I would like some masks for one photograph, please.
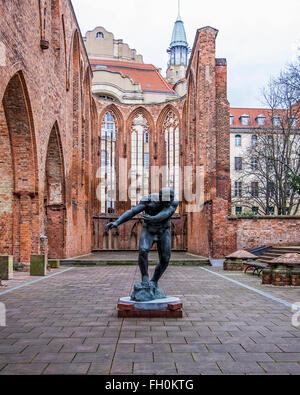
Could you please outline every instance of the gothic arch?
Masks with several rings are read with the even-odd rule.
[[[30,256],[33,251],[37,252],[39,244],[39,235],[34,233],[33,229],[38,229],[39,223],[38,183],[37,160],[35,134],[31,106],[25,80],[22,71],[18,71],[9,81],[4,94],[0,110],[0,139],[1,155],[6,159],[0,163],[0,173],[1,177],[0,192],[0,252],[14,255],[14,260],[26,263],[30,262]]]
[[[126,144],[128,155],[131,158],[127,161],[128,165],[127,171],[129,175],[131,170],[131,186],[130,190],[131,198],[131,202],[129,201],[128,207],[136,204],[140,196],[147,194],[147,188],[149,193],[151,190],[151,182],[150,169],[154,162],[153,153],[153,142],[155,138],[155,124],[152,115],[143,107],[139,105],[129,116],[126,123]],[[138,133],[133,130],[133,123],[140,116],[146,120],[147,125],[144,125],[144,134],[148,132],[148,141],[145,149],[145,141],[138,136]],[[144,151],[141,155],[139,151]],[[140,173],[142,167],[144,171]],[[134,138],[135,134],[136,132],[136,139]],[[140,185],[141,181],[143,185]]]
[[[91,157],[92,163],[92,179],[91,183],[92,183],[91,187],[92,189],[91,193],[92,197],[92,210],[94,215],[98,214],[98,208],[96,192],[97,185],[97,181],[96,177],[98,169],[98,159],[99,155],[98,146],[98,123],[99,125],[98,118],[98,113],[97,106],[93,97],[91,99],[91,151],[92,159]]]
[[[129,130],[131,126],[133,119],[141,113],[147,120],[149,124],[149,132],[153,135],[155,131],[155,124],[152,116],[149,111],[145,108],[141,106],[140,106],[131,112],[127,119],[127,130]]]
[[[90,68],[88,67],[85,72],[82,95],[82,109],[83,119],[81,141],[81,148],[82,174],[81,181],[85,188],[85,194],[86,200],[88,200],[89,190],[89,184],[90,176],[89,178],[90,159],[91,125],[91,85]]]
[[[61,45],[60,41],[61,33],[61,29],[60,20],[61,22],[60,13],[60,0],[51,0],[51,34],[52,46],[54,50],[56,57],[59,57]]]
[[[47,9],[47,5],[45,1],[46,0],[38,0],[39,10],[40,31],[40,39],[43,40],[45,39],[46,29],[46,25]]]
[[[62,15],[61,20],[62,24],[63,40],[64,50],[65,66],[65,70],[66,86],[66,90],[69,91],[70,87],[69,75],[68,62],[67,50],[66,33],[65,24],[64,15]]]
[[[167,169],[166,173],[168,177],[166,181],[168,186],[172,186],[175,190],[176,196],[179,200],[181,192],[181,182],[182,158],[181,154],[182,148],[182,120],[179,112],[173,105],[169,104],[164,107],[159,116],[157,123],[157,127],[159,146],[161,151],[159,157],[160,159],[159,166]],[[160,189],[163,185],[162,180],[160,180]]]
[[[188,90],[186,110],[186,116],[187,118],[186,123],[187,127],[186,134],[187,138],[186,153],[186,165],[193,166],[193,174],[196,174],[196,148],[197,150],[196,141],[196,95],[195,80],[194,75],[192,70],[190,70],[188,81]],[[193,184],[193,191],[195,191],[195,178]]]
[[[120,111],[114,104],[110,104],[102,110],[99,119],[98,144],[98,168],[100,168],[101,178],[101,185],[100,192],[101,190],[100,209],[101,213],[118,212],[119,210],[119,187],[118,189],[119,181],[119,166],[118,159],[124,155],[124,148],[122,145],[123,126],[124,124],[123,117]],[[102,127],[107,120],[107,117],[112,117],[111,122],[114,128],[114,132],[108,136],[107,135],[109,131]],[[107,201],[104,204],[104,178],[106,185],[106,193],[111,194],[114,190],[116,195],[111,202]],[[103,159],[105,162],[103,165]]]
[[[79,148],[80,115],[79,113],[81,108],[80,101],[80,52],[79,35],[76,29],[73,36],[72,45],[72,85],[73,119],[73,131],[72,135],[73,147],[72,159],[71,180],[72,184],[71,186],[71,190],[73,214],[73,219],[76,223],[77,218],[77,214],[78,194],[80,171]]]
[[[124,133],[124,119],[122,114],[118,107],[113,103],[111,103],[102,110],[99,117],[99,124],[101,124],[101,122],[105,113],[109,111],[112,112],[115,116],[117,120],[119,132],[118,136],[121,137],[123,137]]]
[[[47,150],[45,170],[45,189],[44,196],[45,218],[45,233],[48,237],[49,255],[50,258],[61,258],[65,257],[65,185],[65,177],[63,153],[59,130],[58,126],[56,121],[50,133]]]
[[[182,142],[183,130],[182,132],[183,122],[182,117],[181,117],[179,112],[173,105],[169,104],[164,107],[160,113],[159,117],[158,117],[156,129],[158,133],[159,147],[163,147],[164,145],[164,136],[162,132],[164,122],[165,122],[166,118],[170,112],[173,112],[176,116],[179,122],[179,138],[180,142]],[[162,166],[165,164],[162,162],[158,165]]]

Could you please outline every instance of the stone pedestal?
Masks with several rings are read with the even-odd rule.
[[[118,311],[118,317],[121,318],[182,318],[182,302],[180,299],[173,297],[168,297],[161,299],[145,302],[140,302],[132,301],[130,297],[125,297],[120,299],[117,307]]]
[[[289,268],[281,265],[273,269],[272,274],[272,284],[275,286],[290,286],[291,284],[291,272]]]
[[[247,266],[244,264],[246,263],[250,261],[251,260],[243,259],[226,259],[226,260],[223,265],[223,269],[226,271],[243,271],[245,270]],[[252,260],[253,262],[253,259]]]
[[[242,271],[243,269],[243,264],[242,260],[238,260],[236,259],[234,260],[230,259],[226,259],[225,263],[224,261],[223,269],[226,271]]]
[[[265,268],[262,273],[262,284],[265,285],[271,285],[272,283],[272,273],[273,271],[271,267],[267,267],[269,268]]]
[[[9,280],[13,279],[13,256],[0,256],[0,279],[3,280]]]
[[[33,276],[46,276],[47,272],[47,267],[48,261],[46,256],[42,255],[31,255],[30,270],[30,275]]]
[[[51,269],[61,268],[60,267],[60,260],[56,259],[48,259],[48,263]]]
[[[228,256],[226,256],[226,259],[224,263],[223,267],[225,271],[243,271],[245,270],[247,266],[245,264],[251,261],[253,261],[257,259],[257,257],[253,254],[252,254],[245,250],[239,250]]]
[[[294,286],[300,286],[300,267],[296,267],[292,269],[291,270],[291,285]]]

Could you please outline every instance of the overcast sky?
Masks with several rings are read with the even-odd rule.
[[[181,0],[181,15],[185,25],[189,46],[193,46],[196,30],[201,27],[209,25],[219,30],[217,41],[217,57],[227,58],[228,66],[228,96],[232,107],[262,107],[260,90],[268,81],[271,75],[275,75],[289,62],[295,60],[300,42],[300,0],[251,0],[247,1],[235,0]],[[174,23],[177,17],[178,0],[72,0],[83,36],[88,30],[92,30],[97,26],[102,26],[107,30],[113,33],[116,39],[122,39],[138,52],[144,56],[144,62],[153,64],[158,67],[162,68],[164,76],[168,59],[166,51],[170,43]]]

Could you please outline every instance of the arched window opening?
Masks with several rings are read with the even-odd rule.
[[[150,168],[150,142],[149,125],[147,120],[141,112],[133,120],[131,130],[131,189],[130,191],[131,205],[134,206],[145,196],[149,194]]]
[[[163,124],[163,131],[165,138],[165,164],[167,172],[167,185],[164,185],[174,189],[176,198],[178,199],[180,194],[180,155],[179,132],[179,121],[177,116],[173,111],[169,111]]]
[[[96,34],[96,38],[99,39],[104,39],[104,35],[103,32],[97,32]]]
[[[52,45],[56,54],[58,55],[60,50],[60,13],[59,0],[52,0],[51,3],[51,29],[52,41]]]
[[[117,128],[115,117],[111,111],[107,111],[104,116],[102,121],[101,130],[101,137],[100,141],[101,151],[101,193],[101,213],[115,213],[115,205],[116,199],[115,195],[116,187],[116,173],[115,168],[116,154],[116,150]]]

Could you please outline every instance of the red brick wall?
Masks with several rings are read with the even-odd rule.
[[[0,70],[0,159],[9,155],[11,159],[0,165],[0,254],[13,253],[16,260],[29,262],[31,253],[37,253],[40,249],[40,235],[51,232],[51,226],[55,221],[46,216],[45,198],[47,194],[46,181],[46,162],[49,138],[53,125],[57,125],[60,140],[66,190],[66,196],[63,209],[65,213],[65,230],[57,233],[65,236],[65,242],[59,241],[58,254],[69,257],[91,252],[91,228],[92,214],[87,197],[91,189],[91,173],[86,175],[86,182],[78,182],[77,192],[72,204],[72,176],[75,167],[79,181],[83,165],[87,173],[91,171],[91,159],[87,154],[91,148],[86,146],[86,164],[77,151],[81,152],[81,141],[91,145],[90,139],[82,138],[82,133],[92,136],[89,109],[91,102],[90,94],[80,95],[84,88],[84,83],[88,84],[87,91],[91,91],[90,80],[84,77],[91,73],[83,42],[77,31],[79,31],[70,1],[66,0],[41,1],[31,0],[24,2],[14,0],[0,2],[0,39],[1,43]],[[49,42],[49,49],[42,49],[40,45],[41,37]],[[75,154],[73,150],[73,132],[75,128]],[[79,38],[74,44],[74,36]],[[44,5],[47,10],[44,17]],[[73,87],[78,82],[78,89]],[[8,140],[12,146],[7,146]],[[10,184],[14,181],[12,190]]]
[[[300,217],[286,218],[287,217],[282,218],[278,217],[271,218],[252,219],[233,219],[229,221],[234,224],[236,231],[237,245],[237,249],[250,249],[259,247],[264,245],[269,246],[277,246],[300,245]]]
[[[204,210],[187,216],[187,236],[183,230],[181,238],[187,237],[187,248],[192,252],[208,256],[218,256],[230,249],[232,234],[227,218],[230,201],[229,156],[229,105],[227,99],[227,74],[226,63],[215,58],[215,43],[217,31],[210,27],[198,29],[188,73],[189,92],[187,96],[169,103],[142,106],[113,104],[91,97],[91,70],[70,1],[66,0],[43,1],[28,0],[23,8],[18,0],[0,2],[1,23],[0,28],[0,158],[6,158],[5,162],[0,162],[0,177],[2,181],[0,189],[0,253],[13,253],[17,261],[29,262],[31,253],[38,253],[40,249],[40,236],[46,234],[49,239],[50,256],[69,257],[89,253],[92,248],[92,225],[93,215],[99,215],[99,204],[95,195],[98,181],[95,176],[100,163],[98,142],[102,117],[108,108],[113,111],[118,121],[118,134],[117,151],[118,157],[127,158],[130,168],[131,122],[135,114],[142,112],[148,121],[151,140],[150,155],[150,166],[165,166],[165,153],[162,127],[165,117],[170,109],[176,113],[180,122],[180,165],[204,167]],[[57,183],[63,185],[61,202],[52,202],[48,192]],[[183,201],[180,206],[180,229],[187,206]],[[118,212],[122,213],[131,206],[129,201],[119,204]],[[54,141],[49,145],[50,134],[54,127],[56,135]],[[134,240],[127,240],[130,245],[134,245]]]

